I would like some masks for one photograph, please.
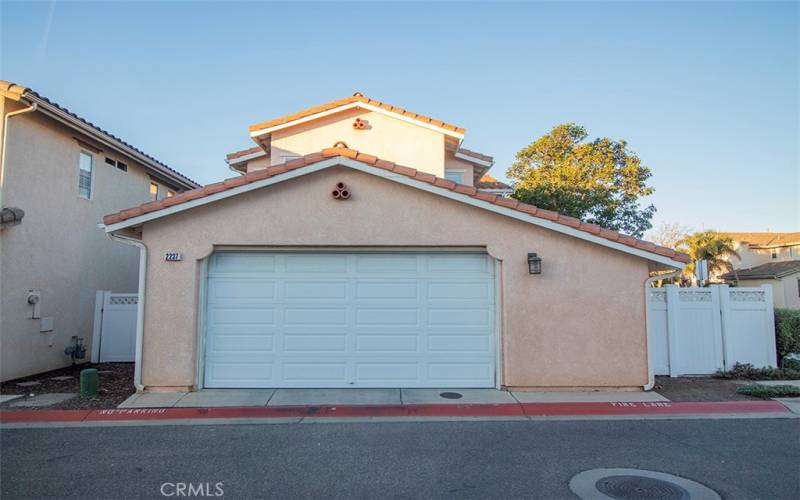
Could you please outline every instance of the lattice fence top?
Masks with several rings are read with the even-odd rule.
[[[712,302],[712,293],[710,289],[704,289],[702,290],[679,290],[678,292],[679,300],[683,302]]]
[[[109,300],[109,305],[133,305],[138,304],[138,296],[134,295],[112,295]]]

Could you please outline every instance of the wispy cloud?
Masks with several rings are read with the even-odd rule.
[[[49,38],[50,33],[56,7],[56,0],[51,0],[50,2],[49,9],[42,36],[40,40],[38,57],[41,59],[45,56],[47,49]]]

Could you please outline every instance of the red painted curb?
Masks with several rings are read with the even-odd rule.
[[[0,423],[37,422],[54,422],[83,421],[93,410],[42,410],[40,411],[0,411]]]
[[[0,423],[101,421],[141,421],[187,419],[266,418],[333,417],[347,418],[360,417],[420,417],[565,416],[652,415],[705,415],[771,413],[789,413],[788,409],[776,401],[735,401],[731,402],[664,402],[570,403],[470,404],[386,405],[374,406],[368,405],[283,406],[267,407],[185,408],[154,408],[87,410],[57,410],[0,412]]]
[[[787,408],[777,401],[728,401],[724,402],[625,402],[603,403],[526,403],[520,404],[526,416],[535,416],[618,415],[644,415],[719,414],[788,412]]]

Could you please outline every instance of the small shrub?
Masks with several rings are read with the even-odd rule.
[[[775,368],[771,367],[757,368],[748,363],[736,363],[730,371],[719,371],[715,374],[715,378],[732,379],[763,380],[791,380],[800,379],[800,370],[796,370],[789,368]]]
[[[778,354],[782,358],[792,353],[800,353],[800,310],[779,308],[774,310],[776,338],[776,345]]]
[[[792,370],[800,372],[800,358],[794,357],[784,357],[781,363],[781,367],[785,370]]]
[[[750,384],[752,385],[743,386],[737,389],[737,393],[743,394],[764,399],[767,399],[781,397],[796,397],[800,396],[800,388],[792,385],[785,385],[769,386],[757,384]]]

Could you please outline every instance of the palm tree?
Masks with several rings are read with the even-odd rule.
[[[734,247],[734,243],[729,235],[712,230],[688,234],[677,243],[677,249],[688,254],[693,261],[684,268],[684,275],[691,278],[695,270],[695,261],[703,259],[707,261],[709,276],[714,276],[733,269],[728,257],[738,255]]]

